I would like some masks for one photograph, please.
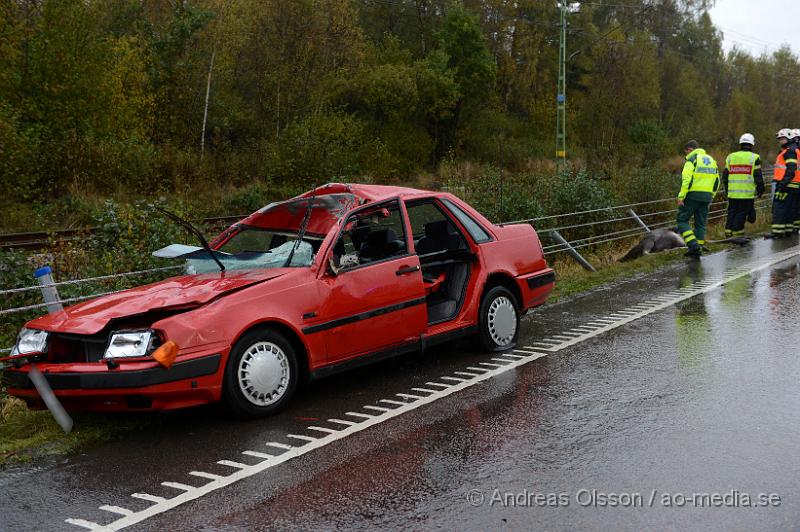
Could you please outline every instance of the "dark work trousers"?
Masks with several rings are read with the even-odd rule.
[[[783,236],[790,235],[794,229],[795,215],[800,192],[797,188],[786,188],[784,192],[777,189],[773,200],[772,213],[772,224],[771,231],[774,236]]]
[[[726,237],[739,236],[744,234],[745,223],[753,208],[754,204],[754,199],[729,199],[728,202],[727,216],[725,230]]]
[[[678,207],[677,216],[677,226],[680,233],[686,244],[690,250],[694,250],[698,249],[705,244],[705,235],[710,201],[700,201],[688,198],[684,200],[684,205]],[[692,218],[694,219],[694,229],[689,223]]]

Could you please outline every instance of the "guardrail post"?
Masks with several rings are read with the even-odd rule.
[[[556,241],[560,244],[564,245],[568,253],[585,269],[592,272],[596,272],[596,270],[585,258],[581,256],[559,232],[554,229],[551,233]]]
[[[41,286],[41,290],[44,301],[47,305],[48,313],[55,313],[63,310],[59,294],[57,289],[54,285],[54,281],[52,275],[52,269],[48,266],[44,266],[34,271],[34,275]]]
[[[70,433],[74,424],[72,419],[54,393],[48,382],[35,363],[31,361],[31,366],[28,372],[28,378],[33,384],[39,395],[56,421],[65,433]],[[63,311],[63,306],[52,276],[52,270],[48,265],[35,270],[34,275],[41,286],[41,291],[49,313]]]
[[[647,232],[651,232],[651,230],[641,219],[635,212],[632,208],[628,210],[630,211],[629,212],[635,221]]]

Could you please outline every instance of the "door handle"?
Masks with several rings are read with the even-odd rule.
[[[408,273],[412,273],[420,270],[420,266],[418,265],[414,265],[416,266],[407,266],[399,268],[396,272],[397,277],[398,276],[403,275]]]

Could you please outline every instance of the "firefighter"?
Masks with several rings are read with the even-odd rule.
[[[794,192],[794,210],[792,218],[793,221],[792,226],[792,233],[797,234],[800,230],[800,188]],[[800,150],[800,129],[793,129],[792,134],[794,137],[794,143],[798,150]],[[797,177],[797,173],[800,169],[795,169],[795,180]]]
[[[720,180],[716,161],[701,148],[696,140],[691,140],[686,143],[684,150],[687,158],[682,171],[682,183],[678,198],[677,226],[689,250],[685,255],[694,258],[699,258],[704,250],[706,226],[710,204],[719,187]],[[694,229],[689,225],[692,218],[694,219]]]
[[[772,222],[770,238],[784,238],[792,235],[794,228],[796,206],[800,192],[800,175],[797,171],[798,151],[796,133],[792,130],[785,128],[776,133],[777,139],[781,146],[781,150],[776,160],[773,179],[775,183],[772,211]]]
[[[760,198],[765,191],[765,187],[762,174],[760,156],[753,151],[755,141],[753,134],[745,133],[739,139],[740,150],[732,153],[727,156],[721,180],[727,194],[728,204],[725,232],[726,237],[735,237],[744,235],[745,224],[754,209],[754,201],[756,196]]]

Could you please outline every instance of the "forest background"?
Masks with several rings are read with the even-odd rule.
[[[677,192],[681,144],[693,137],[721,158],[746,130],[755,134],[761,156],[770,161],[776,154],[775,130],[800,125],[800,63],[788,47],[755,58],[739,50],[723,53],[721,34],[708,16],[711,0],[602,0],[572,3],[567,32],[567,146],[570,167],[559,174],[554,165],[559,13],[555,0],[0,0],[0,232],[92,226],[119,206],[159,198],[196,217],[241,214],[326,181],[353,181],[451,188],[496,220],[668,197]]]

